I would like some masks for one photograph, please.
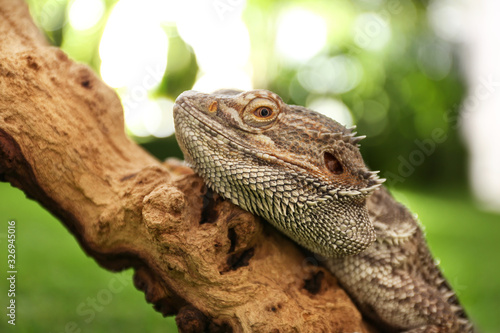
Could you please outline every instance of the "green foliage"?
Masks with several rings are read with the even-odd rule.
[[[157,94],[171,98],[173,100],[184,91],[191,89],[195,82],[196,76],[198,69],[196,58],[192,50],[180,37],[175,28],[170,28],[167,33],[169,37],[169,51],[167,64],[168,64],[165,74],[160,85],[157,89]]]
[[[270,47],[265,49],[274,56],[261,59],[258,55],[265,46],[273,42],[269,36],[274,36],[273,23],[284,7],[276,7],[255,19],[251,12],[245,18],[251,34],[257,45],[253,51],[257,60],[271,62],[266,83],[268,88],[276,92],[288,103],[306,105],[309,100],[317,95],[301,83],[300,76],[305,71],[314,70],[319,77],[323,75],[321,61],[344,55],[359,65],[362,75],[361,82],[351,90],[340,93],[329,92],[321,95],[342,100],[351,111],[359,133],[368,137],[361,145],[363,155],[368,165],[377,171],[382,169],[393,186],[404,182],[448,184],[465,180],[466,155],[457,131],[456,123],[450,121],[447,115],[458,113],[465,91],[464,82],[457,62],[455,45],[438,38],[430,28],[426,15],[426,8],[418,1],[401,2],[397,1],[378,2],[379,5],[363,1],[352,1],[318,2],[312,7],[300,1],[294,1],[300,6],[315,11],[330,20],[329,42],[319,54],[305,63],[291,64],[279,61]],[[385,47],[380,50],[365,49],[356,44],[357,37],[352,28],[359,15],[367,12],[376,13],[390,21],[391,38]],[[436,144],[432,152],[425,153],[422,160],[409,161],[410,155],[421,148],[414,142],[430,140],[434,130],[442,130],[446,139]],[[400,172],[402,160],[407,160],[414,168],[410,175]],[[361,30],[360,34],[369,42],[370,30]],[[250,10],[257,11],[262,2],[253,2]],[[331,22],[342,21],[342,27]],[[268,34],[262,38],[264,29]]]

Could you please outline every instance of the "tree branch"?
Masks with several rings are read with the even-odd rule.
[[[0,0],[0,179],[18,187],[60,219],[77,239],[83,249],[105,268],[116,271],[131,267],[135,269],[135,284],[163,315],[177,314],[178,327],[184,332],[221,331],[251,332],[328,331],[365,332],[369,329],[348,297],[338,286],[334,277],[317,263],[313,257],[306,258],[299,248],[257,218],[207,191],[201,179],[188,168],[174,161],[159,162],[126,137],[124,130],[123,111],[118,97],[86,66],[74,63],[59,49],[48,46],[31,20],[27,7],[21,0]]]

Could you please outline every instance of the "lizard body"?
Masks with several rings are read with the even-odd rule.
[[[178,97],[174,106],[174,117],[177,139],[187,161],[212,189],[242,208],[262,217],[299,244],[315,253],[328,257],[324,263],[336,276],[366,316],[370,318],[389,331],[428,332],[472,332],[473,329],[455,295],[432,258],[418,223],[405,207],[397,203],[384,188],[379,188],[384,180],[365,166],[357,145],[361,138],[331,119],[303,107],[285,104],[278,95],[266,90],[243,91],[221,90],[209,95],[188,90]]]

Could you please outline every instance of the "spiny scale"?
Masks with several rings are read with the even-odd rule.
[[[285,104],[278,95],[266,90],[257,90],[246,92],[223,90],[209,95],[188,90],[179,96],[174,107],[174,116],[177,139],[186,159],[205,180],[208,185],[222,196],[245,209],[264,218],[299,244],[314,252],[330,258],[324,263],[335,275],[366,316],[389,331],[427,332],[472,332],[473,329],[456,297],[434,262],[426,244],[421,228],[411,213],[393,199],[381,185],[385,180],[378,177],[378,173],[367,169],[359,152],[358,143],[364,136],[356,136],[353,128],[347,129],[331,119],[303,107]]]

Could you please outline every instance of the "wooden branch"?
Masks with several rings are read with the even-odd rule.
[[[74,63],[59,49],[48,46],[31,20],[27,7],[21,0],[0,0],[0,179],[18,187],[60,219],[77,239],[83,249],[105,268],[116,271],[130,267],[135,269],[135,284],[163,315],[177,314],[178,327],[184,332],[220,331],[257,332],[368,332],[369,328],[345,293],[339,288],[334,277],[312,257],[307,258],[299,248],[257,218],[207,191],[201,179],[188,168],[175,161],[159,162],[126,137],[121,103],[113,90],[108,87],[86,66]]]

